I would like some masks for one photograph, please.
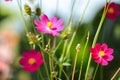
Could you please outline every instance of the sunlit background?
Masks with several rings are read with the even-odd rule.
[[[21,16],[20,11],[18,7],[17,0],[13,0],[8,2],[5,2],[5,0],[0,0],[0,80],[7,80],[7,78],[10,78],[10,80],[36,80],[35,78],[35,74],[33,74],[31,78],[31,76],[28,72],[24,72],[22,71],[18,61],[19,61],[21,55],[24,50],[28,50],[29,48],[27,45],[27,39],[25,35],[24,24]],[[46,0],[42,0],[42,4],[40,0],[22,0],[22,6],[24,10],[24,4],[26,4],[30,6],[32,10],[33,14],[38,6],[42,8],[42,13],[44,13],[51,17],[55,15],[59,17],[59,18],[63,18],[65,27],[67,27],[70,16],[72,14],[73,21],[74,27],[77,27],[77,25],[83,12],[88,1],[89,0],[76,0],[77,1],[74,6],[72,13],[71,12],[73,5],[75,0]],[[103,36],[101,37],[100,37],[98,42],[102,43],[105,42],[115,49],[115,55],[114,53],[115,59],[110,64],[108,67],[101,68],[100,75],[102,78],[100,79],[99,76],[97,80],[106,80],[110,80],[110,78],[118,67],[120,67],[120,16],[118,16],[116,21],[111,21],[106,19],[103,25],[103,27],[107,27],[102,29],[100,36]],[[87,33],[87,30],[91,31],[91,33],[89,45],[88,50],[91,45],[92,41],[101,17],[102,11],[103,8],[106,2],[106,0],[91,0],[86,11],[82,20],[82,22],[79,26],[79,29],[76,37],[76,41],[74,41],[73,49],[71,49],[71,53],[73,56],[75,56],[75,54],[72,54],[73,53],[75,52],[74,48],[78,42],[83,42],[82,46],[83,44],[84,46],[85,38],[84,34]],[[27,21],[29,21],[29,18],[25,13],[23,9],[23,13],[26,20]],[[120,4],[120,0],[111,0],[118,4]],[[94,63],[93,65],[90,72],[93,72]],[[119,74],[117,79],[120,80],[120,74]],[[80,60],[78,60],[77,66],[78,65],[79,67],[79,64]],[[88,57],[85,57],[86,61],[87,63]],[[87,53],[86,56],[88,56],[89,52],[85,52]],[[79,54],[79,59],[80,59],[82,58],[80,56]],[[70,58],[73,59],[73,57]]]

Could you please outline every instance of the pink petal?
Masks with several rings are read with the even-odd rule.
[[[41,18],[40,16],[41,21],[45,24],[49,21],[48,17],[44,14],[42,14]]]
[[[115,51],[111,48],[108,48],[105,52],[105,54],[111,54]]]
[[[101,48],[102,48],[103,51],[106,51],[108,47],[106,43],[102,44]]]
[[[103,66],[107,66],[108,64],[109,63],[105,60],[103,59],[102,58],[101,63]]]
[[[43,26],[45,25],[38,27],[36,27],[39,32],[48,33],[49,33],[49,30],[46,29],[48,28]]]
[[[90,48],[90,52],[93,53],[97,54],[98,52],[96,49],[92,48]]]
[[[54,15],[50,20],[53,24],[56,23],[57,19]]]
[[[99,64],[101,63],[101,59],[99,58],[100,59],[96,59],[95,62]]]
[[[29,54],[27,52],[23,52],[22,55],[22,56],[27,57]]]
[[[36,51],[33,49],[32,49],[28,52],[31,54],[36,54]]]
[[[60,26],[56,28],[58,29],[55,31],[62,31],[64,28],[64,26]]]
[[[94,53],[91,54],[93,55],[91,55],[93,59],[98,59],[99,57],[99,55]]]
[[[41,24],[40,23],[38,20],[34,20],[34,22],[37,26]]]
[[[51,31],[51,35],[55,37],[55,36],[59,36],[59,33],[55,31]]]
[[[64,20],[60,19],[55,23],[54,24],[55,27],[62,25],[63,21]]]
[[[26,66],[24,65],[29,65],[28,62],[29,61],[25,58],[22,58],[19,62],[21,65]]]
[[[115,58],[111,55],[105,55],[103,58],[108,61],[110,61],[114,59]]]
[[[95,46],[95,49],[99,52],[101,50],[101,46],[98,42]]]

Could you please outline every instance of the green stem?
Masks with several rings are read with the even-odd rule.
[[[50,80],[53,80],[52,75],[52,66],[53,68],[52,63],[53,62],[51,57],[49,55],[49,60],[50,72]],[[51,39],[50,41],[50,37],[49,35],[48,44],[49,49],[50,49],[50,45]],[[52,54],[50,52],[47,54]]]
[[[62,70],[63,66],[61,65],[60,64],[59,73],[59,78],[61,78]]]
[[[47,74],[49,80],[50,80],[49,77],[49,75],[47,65],[44,55],[44,52],[41,46],[39,45],[38,45],[42,52],[42,57],[43,57],[45,70]]]
[[[56,63],[60,68],[60,63],[59,62],[53,55],[49,54],[48,54]],[[69,78],[63,69],[61,69],[65,76],[67,80],[69,80]]]
[[[72,74],[72,79],[70,80],[74,80],[74,76],[76,67],[76,64],[78,56],[79,51],[77,50],[74,63]]]
[[[63,66],[62,65],[64,58],[66,48],[67,44],[67,39],[64,44],[62,54],[60,58],[60,67],[59,74],[59,78],[61,78],[61,70]]]
[[[40,75],[40,78],[43,80],[44,80],[44,79],[41,73],[40,69],[38,69],[38,75]]]
[[[51,75],[52,71],[52,60],[50,56],[49,55],[49,60],[50,72],[50,80],[54,80],[52,78],[52,73]],[[49,52],[48,54],[50,54]]]
[[[72,38],[69,45],[68,44],[67,52],[66,52],[69,58],[70,55],[68,55],[72,44],[76,34],[78,29],[78,27],[77,27],[74,32],[72,36]],[[79,24],[77,25],[80,25],[84,16],[84,15],[89,4],[90,0],[88,0],[88,1],[82,14],[82,15],[79,20]]]
[[[55,53],[60,46],[63,41],[64,40],[61,40],[56,47],[54,51],[53,55],[55,55]]]
[[[33,29],[35,34],[37,33],[34,26],[33,20],[31,15],[30,14],[30,18]]]
[[[24,23],[24,27],[27,34],[28,32],[28,30],[27,25],[24,18],[22,10],[22,6],[21,8],[19,1],[18,3],[18,0],[17,1],[18,6],[20,10],[20,12]],[[20,1],[21,3],[21,0]]]
[[[82,79],[81,78],[82,68],[84,60],[84,56],[86,48],[88,44],[89,38],[90,33],[88,32],[87,40],[85,44],[85,46],[83,52],[81,63],[80,68],[78,80]]]
[[[106,6],[103,12],[102,17],[100,22],[96,33],[92,44],[92,49],[94,47],[97,41],[101,28],[104,21],[107,10],[107,8]],[[91,56],[90,54],[89,58],[86,71],[85,76],[85,80],[87,80],[87,76],[90,65],[91,60]]]
[[[95,72],[93,76],[93,80],[95,80],[95,77],[98,70],[99,64],[97,64],[97,66],[95,70]]]

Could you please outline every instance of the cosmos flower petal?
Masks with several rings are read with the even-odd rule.
[[[105,55],[104,58],[105,60],[110,61],[114,59],[115,58],[111,55]]]
[[[107,54],[111,54],[115,51],[111,48],[108,48],[105,52]]]
[[[56,23],[57,21],[57,19],[54,15],[50,20],[51,22]]]
[[[107,61],[103,59],[101,59],[101,63],[103,66],[107,66],[108,65],[108,61]]]
[[[103,43],[101,47],[103,51],[106,51],[108,47],[106,43]]]
[[[95,46],[95,47],[98,51],[101,50],[101,46],[98,42]]]
[[[48,17],[44,14],[42,14],[41,18],[40,16],[41,21],[45,24],[49,21]]]
[[[99,58],[100,59],[96,59],[95,62],[99,64],[101,63],[101,59]]]
[[[26,56],[30,55],[26,52],[23,52],[22,56],[26,57]]]

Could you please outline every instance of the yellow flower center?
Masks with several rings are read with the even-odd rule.
[[[32,65],[33,64],[35,63],[35,59],[34,58],[30,58],[28,61],[28,63]]]
[[[100,51],[99,53],[100,57],[103,57],[105,55],[104,51]]]
[[[47,25],[50,30],[53,24],[52,22],[47,22]]]
[[[108,13],[113,14],[114,12],[114,10],[111,6],[108,10]]]

